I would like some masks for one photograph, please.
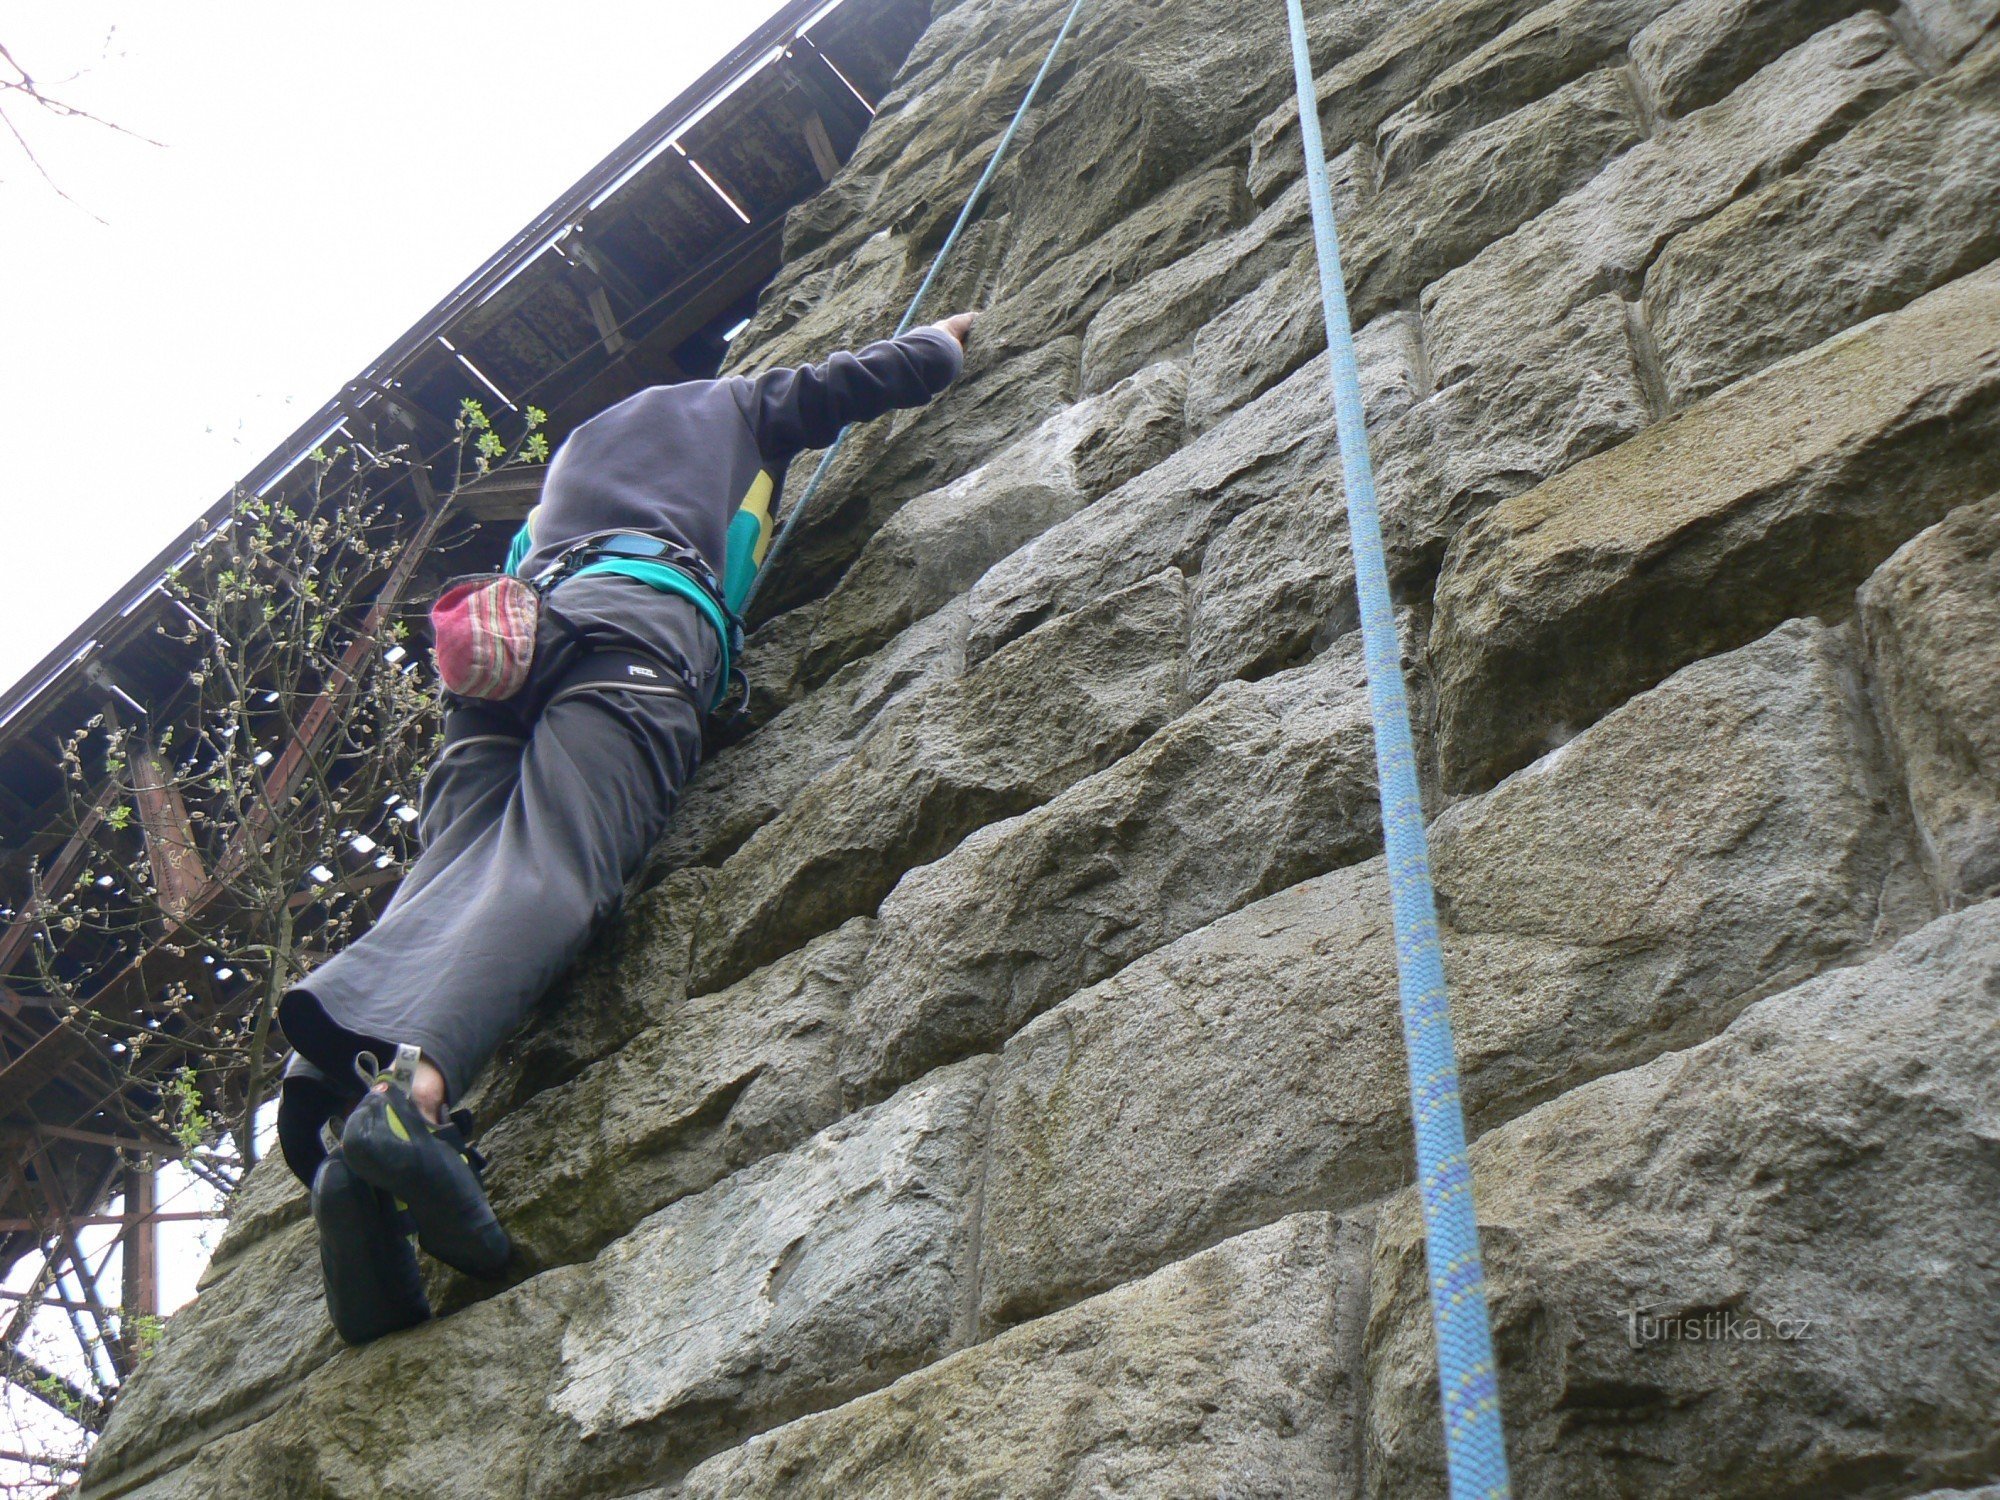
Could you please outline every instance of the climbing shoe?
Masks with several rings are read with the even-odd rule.
[[[311,1210],[318,1232],[327,1310],[340,1338],[357,1347],[428,1320],[431,1316],[411,1238],[415,1225],[390,1196],[353,1173],[339,1148],[335,1146],[316,1170],[311,1189]]]
[[[369,1089],[347,1118],[340,1140],[351,1171],[407,1204],[422,1249],[467,1275],[486,1276],[496,1273],[507,1262],[512,1247],[488,1202],[479,1178],[485,1162],[465,1141],[471,1118],[460,1110],[444,1125],[432,1125],[408,1094],[416,1060],[416,1048],[400,1047],[393,1071],[381,1073],[372,1055],[363,1053],[356,1065]]]

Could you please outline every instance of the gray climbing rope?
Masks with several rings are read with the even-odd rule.
[[[1085,1],[1074,0],[1043,61],[987,165],[967,199],[895,331],[896,337],[908,332],[944,263],[968,224],[1029,111]],[[826,451],[802,493],[789,508],[747,593],[740,612],[746,619],[774,562],[819,489],[841,449],[851,428],[843,428]]]

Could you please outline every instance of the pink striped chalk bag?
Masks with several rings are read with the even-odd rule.
[[[514,696],[526,682],[534,656],[540,605],[539,595],[528,583],[510,575],[482,575],[450,583],[435,601],[430,615],[434,638],[434,657],[441,685],[447,693],[466,698],[500,700]]]

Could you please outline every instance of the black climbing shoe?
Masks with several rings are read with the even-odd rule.
[[[348,1344],[358,1346],[429,1320],[431,1314],[410,1237],[415,1227],[390,1196],[360,1178],[350,1168],[339,1149],[332,1150],[316,1170],[311,1191],[311,1209],[318,1232],[327,1310],[338,1334]]]
[[[346,1160],[354,1173],[408,1205],[420,1245],[428,1253],[467,1275],[488,1276],[500,1270],[511,1254],[510,1242],[488,1203],[478,1176],[484,1160],[465,1142],[467,1115],[460,1111],[445,1125],[432,1126],[408,1095],[408,1077],[414,1066],[414,1049],[405,1049],[393,1073],[376,1073],[373,1057],[365,1053],[357,1064],[370,1088],[346,1119],[341,1138]]]

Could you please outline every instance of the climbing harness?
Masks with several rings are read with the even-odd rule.
[[[721,673],[714,701],[706,707],[705,731],[712,734],[731,729],[747,709],[749,690],[742,666],[746,630],[741,615],[729,606],[724,587],[696,548],[645,533],[617,533],[584,539],[568,548],[537,576],[535,587],[546,594],[559,582],[608,560],[630,559],[658,563],[674,570],[694,585],[700,597],[692,599],[715,628],[723,645]],[[696,702],[693,681],[681,666],[674,669],[692,701]]]
[[[1074,0],[1044,60],[982,174],[972,190],[895,331],[895,337],[906,333],[911,327],[942,266],[966,228],[1046,78],[1085,1]],[[788,510],[768,550],[763,567],[746,593],[740,613],[745,619],[775,561],[832,466],[851,428],[843,428],[824,454],[803,492]]]
[[[1453,1500],[1505,1500],[1509,1492],[1497,1380],[1422,807],[1351,326],[1319,122],[1319,109],[1301,0],[1287,0],[1302,140],[1316,241],[1332,388],[1372,713],[1387,867],[1390,885],[1433,1320],[1437,1344],[1449,1488]]]

